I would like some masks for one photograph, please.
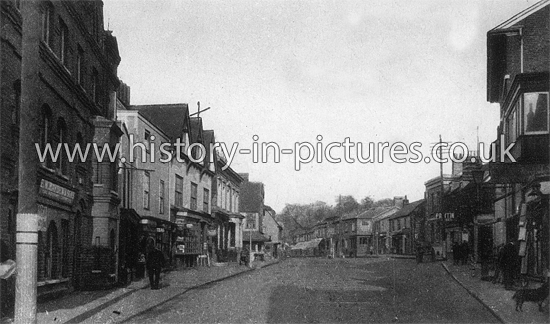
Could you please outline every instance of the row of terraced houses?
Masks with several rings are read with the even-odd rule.
[[[275,220],[275,212],[264,204],[264,183],[250,181],[247,173],[238,173],[226,165],[223,155],[209,149],[216,133],[203,127],[203,118],[190,112],[188,104],[131,105],[129,87],[118,79],[117,69],[121,60],[117,41],[112,32],[104,29],[102,1],[1,0],[0,5],[0,65],[1,69],[0,124],[0,248],[1,262],[16,259],[16,225],[26,213],[38,214],[38,251],[37,276],[38,298],[61,294],[76,289],[99,289],[127,283],[142,275],[140,260],[150,242],[163,251],[169,267],[176,269],[238,260],[244,245],[261,256],[276,255],[282,228]],[[60,144],[84,147],[90,143],[122,148],[114,160],[91,154],[88,159],[73,161],[62,151],[58,157],[41,160],[35,152],[35,143],[42,147]],[[150,161],[153,156],[160,157],[160,144],[178,142],[188,145],[202,144],[206,150],[173,152],[172,159],[163,163]],[[13,312],[15,278],[0,281],[2,317]],[[211,157],[201,161],[198,157],[202,152]],[[137,158],[128,160],[131,150]]]
[[[550,182],[549,99],[550,35],[550,1],[546,0],[535,4],[488,31],[487,36],[487,101],[500,105],[500,124],[496,125],[495,160],[483,164],[477,151],[456,157],[464,162],[453,163],[451,174],[442,174],[426,181],[424,199],[413,202],[396,197],[394,206],[371,209],[358,214],[340,215],[326,219],[311,228],[294,233],[292,250],[294,255],[362,256],[387,253],[414,254],[418,248],[435,252],[435,258],[451,258],[453,244],[467,242],[475,260],[481,263],[493,261],[500,247],[508,243],[513,243],[518,252],[517,274],[543,278],[549,272],[549,206]],[[507,155],[504,150],[515,143]],[[498,161],[501,154],[507,159]]]

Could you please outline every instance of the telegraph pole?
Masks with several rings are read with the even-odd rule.
[[[440,196],[440,200],[439,211],[440,215],[441,230],[441,238],[442,254],[442,258],[444,253],[445,257],[446,255],[446,251],[445,228],[445,224],[443,207],[444,197],[444,190],[443,167],[443,162],[442,139],[440,134],[439,136],[439,144],[440,144],[439,148],[440,154],[439,152],[440,166],[440,190],[441,188]]]
[[[19,130],[20,134],[19,138],[18,211],[16,222],[16,261],[17,267],[15,305],[15,323],[36,323],[37,273],[38,227],[39,220],[37,198],[38,175],[37,171],[39,162],[34,143],[39,141],[40,135],[39,127],[40,113],[38,98],[39,86],[39,50],[41,34],[39,0],[21,1],[22,27],[21,98],[21,105]]]
[[[338,210],[339,216],[338,236],[338,251],[336,252],[338,256],[342,256],[341,255],[340,251],[342,251],[342,216],[341,212],[342,208],[341,203],[341,193],[339,196]]]

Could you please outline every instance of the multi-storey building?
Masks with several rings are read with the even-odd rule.
[[[173,233],[176,225],[170,220],[170,213],[168,192],[170,183],[170,160],[165,162],[166,156],[161,149],[163,143],[170,143],[170,137],[156,123],[156,107],[150,106],[128,106],[118,110],[117,114],[125,132],[122,137],[121,145],[126,155],[122,157],[124,162],[122,172],[125,176],[122,191],[124,218],[131,218],[134,214],[140,217],[138,248],[138,253],[147,254],[146,247],[152,243],[163,252],[168,260],[172,260],[172,246],[175,239]],[[121,232],[128,230],[121,227]],[[127,262],[132,263],[130,258]]]
[[[489,164],[491,181],[495,186],[495,213],[492,227],[495,246],[511,242],[517,245],[522,261],[518,272],[535,276],[545,276],[549,266],[548,207],[550,184],[549,96],[550,38],[550,1],[544,0],[533,5],[490,30],[487,34],[487,101],[500,104],[500,123],[497,130],[497,153],[493,162]],[[514,146],[506,151],[510,144]]]
[[[265,191],[264,190],[264,184],[260,182],[249,182],[249,173],[240,173],[239,175],[245,180],[241,185],[239,207],[239,211],[244,217],[245,215],[243,233],[243,246],[248,248],[250,251],[259,252],[263,250],[265,242],[270,241],[264,234],[264,228],[263,224],[265,207],[264,202]]]
[[[242,247],[242,234],[243,226],[242,219],[245,217],[239,213],[239,207],[240,187],[244,179],[230,167],[224,157],[215,150],[212,150],[211,154],[215,168],[215,175],[212,185],[212,214],[215,224],[213,242],[213,257],[215,261],[235,261],[239,260]],[[205,130],[206,142],[211,144],[215,143],[214,130]]]
[[[276,212],[272,208],[268,206],[264,206],[264,222],[263,220],[264,228],[264,234],[269,240],[266,244],[266,252],[272,256],[277,258],[281,243],[283,227],[276,219]]]
[[[392,216],[389,218],[390,234],[392,237],[392,245],[396,254],[411,254],[415,252],[415,246],[418,232],[416,231],[415,224],[417,224],[417,220],[425,217],[425,213],[424,209],[426,200],[422,199],[417,201],[409,203],[405,200],[403,207]]]
[[[61,149],[58,157],[52,156],[42,159],[36,154],[35,143],[43,151],[48,143],[56,150],[57,145],[67,144],[69,149],[93,142],[99,146],[116,144],[121,132],[115,121],[115,93],[118,86],[117,69],[120,59],[116,38],[103,29],[103,2],[98,0],[81,2],[63,1],[0,1],[0,57],[1,75],[0,132],[2,139],[0,146],[1,189],[0,220],[3,258],[15,259],[15,226],[18,213],[37,214],[39,219],[37,276],[39,296],[92,285],[104,285],[116,282],[116,245],[118,222],[117,161],[108,159],[100,161],[96,158],[76,159]],[[13,298],[13,282],[2,283],[2,311],[9,309]],[[19,165],[19,152],[27,152],[24,165]],[[25,136],[19,131],[22,124],[25,130]],[[18,169],[25,175],[19,178]]]
[[[433,248],[441,257],[446,257],[445,234],[445,225],[443,216],[445,213],[443,206],[443,196],[449,190],[452,177],[451,175],[442,175],[431,179],[425,182],[425,186],[426,214],[424,228],[424,235],[425,241],[419,243],[425,246]]]

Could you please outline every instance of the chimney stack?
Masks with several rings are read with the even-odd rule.
[[[244,181],[248,182],[249,180],[249,173],[239,173],[239,174],[244,180]]]

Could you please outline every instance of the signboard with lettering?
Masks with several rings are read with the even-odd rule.
[[[66,188],[44,179],[42,179],[39,190],[39,194],[62,203],[70,205],[72,204],[75,196],[75,192],[71,190]]]

